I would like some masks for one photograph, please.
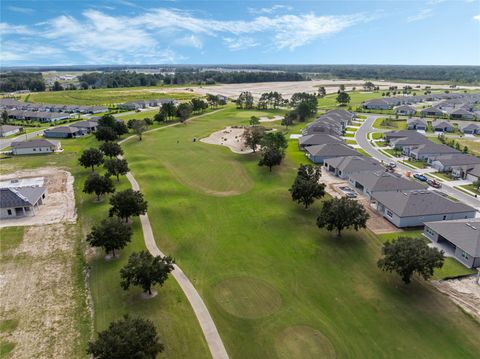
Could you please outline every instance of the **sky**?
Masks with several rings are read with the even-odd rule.
[[[45,65],[151,64],[396,64],[419,65],[480,65],[480,0],[435,0],[367,1],[358,0],[312,1],[237,1],[233,0],[215,1],[198,0],[194,1],[76,0],[38,1],[0,0],[0,66]]]

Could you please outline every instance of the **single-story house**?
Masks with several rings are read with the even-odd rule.
[[[302,149],[309,146],[315,145],[343,143],[343,141],[338,137],[329,134],[323,133],[315,133],[317,134],[305,135],[299,138],[299,148]]]
[[[460,202],[456,202],[433,191],[425,190],[412,190],[408,191],[398,191],[376,192],[371,195],[376,202],[376,210],[396,226],[400,228],[421,226],[426,222],[474,218],[476,213],[475,209]]]
[[[471,155],[460,153],[455,153],[453,154],[441,155],[431,159],[430,162],[431,167],[435,168],[438,172],[451,172],[456,177],[460,177],[465,178],[468,171],[476,165],[480,165],[480,158]]]
[[[459,126],[460,131],[465,134],[480,134],[480,125],[474,123],[470,123],[468,124],[464,124],[463,126]]]
[[[53,128],[49,129],[44,130],[44,137],[49,138],[73,138],[85,135],[87,132],[86,130],[68,126],[62,126]]]
[[[30,216],[34,216],[37,209],[43,202],[46,196],[47,190],[43,187],[24,187],[16,188],[12,187],[10,188],[0,188],[0,218],[3,219]]]
[[[0,125],[0,137],[6,137],[19,133],[23,131],[23,127],[10,125]]]
[[[76,128],[84,130],[88,133],[95,132],[98,126],[98,122],[97,121],[89,120],[84,120],[86,121],[81,121],[73,123],[71,126]]]
[[[416,181],[409,180],[397,175],[386,172],[383,170],[378,170],[376,171],[364,171],[353,173],[349,176],[349,181],[352,185],[355,188],[370,198],[373,193],[377,192],[409,190],[418,190],[425,189],[427,186]]]
[[[453,132],[454,130],[454,126],[450,123],[447,121],[441,120],[437,120],[432,122],[432,127],[435,132]]]
[[[416,109],[414,107],[406,105],[403,105],[396,107],[394,110],[395,113],[399,115],[405,115],[410,116],[408,115],[413,115],[416,113]]]
[[[407,129],[410,130],[421,130],[425,131],[427,128],[427,123],[425,120],[418,118],[412,118],[407,120]]]
[[[337,144],[331,144],[315,145],[306,147],[306,155],[312,162],[316,163],[323,164],[326,159],[338,157],[355,156],[359,153],[352,148],[342,143]]]
[[[379,162],[374,159],[360,156],[350,156],[346,157],[339,157],[326,159],[324,162],[325,169],[337,176],[343,179],[348,179],[352,174],[365,171],[369,172],[378,171],[383,169]]]
[[[475,114],[471,112],[461,108],[460,108],[450,112],[450,117],[451,119],[464,120],[471,120],[475,119]]]
[[[444,112],[439,109],[434,107],[429,107],[431,108],[426,108],[421,110],[421,114],[425,116],[443,116],[444,114]]]
[[[466,179],[472,182],[474,182],[480,180],[480,165],[474,165],[472,169],[468,170],[466,175]]]
[[[11,144],[12,150],[12,154],[16,155],[37,154],[52,153],[60,150],[61,146],[60,142],[50,140],[42,139],[34,139],[34,140],[14,142]]]
[[[475,268],[480,267],[480,218],[466,219],[446,221],[425,222],[424,235],[433,242],[445,248],[447,254],[451,254],[455,259],[464,265],[469,268]]]
[[[408,154],[411,157],[417,160],[427,161],[431,164],[431,161],[439,156],[453,154],[458,154],[462,153],[453,148],[443,144],[438,144],[431,142],[427,143],[416,146],[409,149]]]
[[[388,101],[385,99],[372,99],[374,100],[370,100],[363,103],[363,108],[367,109],[371,109],[386,110],[392,109],[393,105],[390,101]]]

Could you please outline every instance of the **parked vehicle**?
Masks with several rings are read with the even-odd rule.
[[[388,165],[388,167],[392,168],[396,168],[397,166],[395,162],[390,162]]]
[[[347,198],[357,198],[357,194],[356,193],[353,189],[348,186],[339,186],[338,189],[340,189],[344,194]]]
[[[427,180],[427,177],[421,174],[417,174],[419,173],[415,174],[414,173],[413,177],[420,181],[425,182],[427,182],[428,178]]]
[[[435,188],[441,188],[442,184],[433,179],[428,179],[427,182],[429,185]]]

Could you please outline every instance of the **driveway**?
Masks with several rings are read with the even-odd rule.
[[[415,170],[400,163],[398,159],[389,157],[383,154],[368,141],[367,136],[369,132],[385,132],[383,131],[379,131],[373,128],[373,124],[377,118],[384,116],[385,115],[369,115],[360,127],[355,134],[355,139],[361,148],[374,158],[383,163],[396,162],[398,170],[404,173],[408,171],[422,172],[422,170]],[[478,211],[480,210],[480,200],[473,197],[452,187],[456,184],[452,184],[447,182],[442,182],[442,188],[437,190],[449,196],[453,197],[466,204],[473,207]],[[428,170],[424,170],[423,172],[428,172]]]

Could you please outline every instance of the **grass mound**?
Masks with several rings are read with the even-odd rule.
[[[320,358],[325,359],[336,358],[335,350],[329,339],[319,331],[307,326],[300,325],[288,327],[278,334],[275,341],[275,347],[279,359],[296,358],[308,359],[310,358],[315,359]]]
[[[251,319],[255,319],[269,316],[275,312],[281,307],[282,301],[280,296],[275,289],[265,282],[256,278],[248,277],[237,277],[224,280],[217,285],[214,289],[214,297],[217,303],[227,312],[237,317]]]

